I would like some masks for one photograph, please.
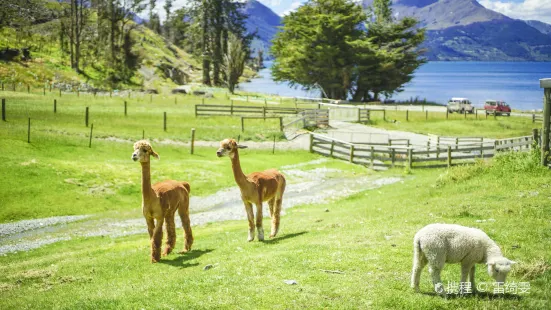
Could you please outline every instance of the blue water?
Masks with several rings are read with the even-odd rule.
[[[425,99],[445,104],[450,97],[468,97],[476,106],[482,106],[485,99],[494,99],[507,101],[514,109],[530,110],[529,109],[542,109],[543,89],[539,88],[539,79],[546,78],[551,78],[551,62],[430,62],[420,67],[415,73],[413,80],[404,86],[404,92],[394,95],[393,99],[404,100],[417,97],[421,99]],[[300,89],[292,88],[286,83],[275,83],[271,78],[271,72],[269,67],[260,71],[261,78],[254,79],[249,83],[240,83],[240,88],[247,91],[260,92],[285,96],[303,96],[318,97],[320,92],[316,91],[307,92]],[[271,66],[271,62],[266,62],[266,66]]]

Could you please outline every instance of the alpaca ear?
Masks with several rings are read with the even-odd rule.
[[[517,262],[510,260],[509,261],[510,265],[518,264],[517,263]]]
[[[241,149],[249,148],[247,147],[249,146],[242,145],[238,145],[237,147]]]
[[[152,149],[152,156],[159,160],[160,160],[160,156],[154,151]]]

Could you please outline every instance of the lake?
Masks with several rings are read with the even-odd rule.
[[[507,101],[514,109],[530,110],[542,108],[543,89],[539,88],[539,79],[546,78],[551,78],[551,62],[429,62],[418,69],[415,73],[412,81],[406,84],[403,92],[394,95],[392,99],[403,100],[417,97],[444,104],[450,97],[467,97],[477,106],[481,107],[486,99],[495,99]],[[319,97],[319,91],[304,91],[300,89],[291,88],[287,83],[277,83],[272,80],[270,67],[272,62],[265,62],[267,68],[260,71],[261,77],[253,79],[250,83],[243,83],[239,85],[241,90],[289,96]]]

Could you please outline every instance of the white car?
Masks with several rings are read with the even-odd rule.
[[[460,98],[454,97],[449,100],[447,106],[449,113],[457,112],[460,113],[471,113],[471,114],[475,112],[475,109],[469,99],[465,98]]]

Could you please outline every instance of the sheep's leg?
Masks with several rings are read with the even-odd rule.
[[[255,229],[254,218],[252,203],[245,201],[244,202],[244,203],[247,215],[248,221],[249,226],[248,239],[249,242],[254,240]]]
[[[460,289],[459,293],[462,294],[467,294],[472,292],[472,290],[467,290],[465,286],[466,286],[467,280],[469,273],[472,268],[472,266],[467,264],[462,264],[461,267],[461,274]],[[468,283],[471,285],[472,285],[472,283]]]
[[[475,278],[475,265],[473,265],[469,273],[469,277],[471,285],[472,292],[473,294],[476,293]]]
[[[264,240],[263,222],[263,215],[262,204],[262,200],[259,200],[258,204],[257,202],[256,205],[256,225],[258,237],[259,242]]]
[[[422,255],[419,255],[414,257],[413,267],[412,274],[411,282],[411,286],[415,291],[419,291],[420,278],[423,268],[426,266],[427,262],[426,258]]]
[[[153,237],[151,241],[151,262],[154,263],[158,262],[160,260],[161,252],[161,246],[163,235],[163,227],[164,219],[163,217],[159,217],[158,219],[157,217],[157,224],[153,232]]]
[[[181,219],[182,225],[184,232],[184,249],[178,254],[182,254],[190,251],[192,247],[193,241],[193,237],[189,213],[189,198],[186,197],[184,201],[178,209],[179,215]]]
[[[170,214],[170,211],[165,218],[165,222],[167,234],[167,240],[165,246],[165,248],[162,254],[165,256],[171,253],[175,246],[176,240],[176,235],[174,217],[174,213]]]
[[[443,267],[439,266],[429,265],[429,272],[431,275],[435,291],[440,295],[441,295],[445,296],[446,294],[444,287],[442,283],[440,274]]]

